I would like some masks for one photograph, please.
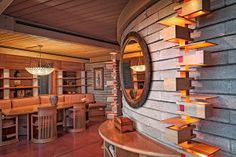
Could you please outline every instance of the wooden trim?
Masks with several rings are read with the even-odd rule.
[[[126,37],[123,44],[122,45],[122,49],[120,57],[120,64],[119,66],[120,76],[122,91],[124,94],[126,100],[129,105],[134,108],[138,108],[142,106],[146,101],[147,100],[151,84],[152,73],[151,71],[152,67],[151,63],[151,59],[148,47],[144,39],[136,32],[130,32]],[[124,57],[123,59],[124,51],[126,46],[131,40],[135,40],[140,46],[142,50],[144,57],[144,61],[146,68],[145,75],[145,79],[143,91],[142,95],[137,99],[135,100],[130,99],[130,98],[126,92],[124,84],[123,70],[122,65],[123,67]]]
[[[32,51],[30,50],[18,49],[10,47],[4,47],[0,46],[0,54],[12,55],[17,56],[30,57],[35,58],[39,58],[39,52]],[[65,56],[56,55],[52,54],[42,53],[41,58],[45,59],[56,60],[72,62],[86,63],[89,62],[89,59],[84,59],[71,57]]]

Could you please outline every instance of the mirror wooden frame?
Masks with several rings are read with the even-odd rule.
[[[148,47],[144,39],[136,32],[130,32],[126,37],[122,44],[122,48],[121,51],[119,68],[120,74],[120,80],[122,91],[127,102],[130,106],[134,108],[138,108],[142,106],[146,101],[147,100],[151,85],[152,72],[151,71],[152,67],[151,63],[151,59]],[[139,99],[134,100],[129,97],[127,93],[124,85],[123,66],[123,61],[124,63],[123,57],[125,48],[128,43],[133,40],[135,40],[140,46],[142,50],[144,57],[144,61],[146,69],[145,72],[145,79],[143,91],[142,95],[138,98]]]

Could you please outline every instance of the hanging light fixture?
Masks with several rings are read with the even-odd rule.
[[[140,54],[138,60],[138,65],[131,66],[131,69],[137,72],[142,72],[146,70],[146,66],[143,64],[141,64],[141,58],[142,54],[140,50]]]
[[[42,65],[41,56],[41,50],[43,46],[44,45],[40,45],[36,46],[39,47],[40,51],[40,56],[39,65],[34,67],[32,66],[33,67],[28,67],[24,68],[31,74],[33,75],[44,76],[42,75],[47,75],[51,74],[54,70],[54,68],[53,68],[49,65],[48,64]]]

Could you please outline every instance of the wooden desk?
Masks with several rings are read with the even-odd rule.
[[[10,109],[6,109],[2,110],[3,115],[8,116],[6,117],[10,116],[8,117],[15,116],[26,115],[27,119],[27,140],[30,140],[30,115],[34,113],[37,113],[38,111],[38,107],[46,107],[52,105],[50,104],[42,104],[40,105],[35,105],[20,107],[12,108]],[[67,103],[59,104],[57,105],[57,109],[60,110],[69,108],[73,107],[74,104],[82,103],[80,102],[76,103]]]
[[[138,157],[142,156],[149,157],[179,157],[182,155],[181,154],[174,150],[169,148],[166,146],[156,142],[142,135],[136,131],[122,134],[114,127],[114,124],[112,120],[108,120],[102,124],[101,125],[99,129],[99,133],[100,135],[104,140],[104,157],[112,157],[112,153],[109,152],[109,146],[111,145],[115,147],[116,157],[123,157],[127,156],[132,157]]]

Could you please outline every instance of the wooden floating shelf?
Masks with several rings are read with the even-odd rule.
[[[208,101],[206,100],[217,98],[218,96],[203,95],[195,94],[191,94],[188,96],[184,96],[180,94],[178,94],[174,95],[182,98],[190,97],[189,98],[197,100],[201,100]]]
[[[177,72],[198,72],[198,70],[196,69],[187,69],[189,70],[182,69],[178,69]]]
[[[92,86],[90,85],[62,85],[57,87],[61,87],[70,88],[77,87],[88,86]]]
[[[163,20],[159,22],[161,24],[167,26],[171,26],[176,25],[184,27],[187,25],[194,25],[197,23],[191,20],[189,20],[185,18],[177,16],[173,16],[175,17],[171,17]]]
[[[37,79],[39,78],[27,77],[8,77],[10,78],[6,78],[4,79],[17,80],[30,80]]]
[[[190,118],[190,117],[186,119],[182,119],[181,117],[173,117],[175,118],[171,118],[160,121],[167,124],[168,124],[172,126],[176,126],[177,128],[186,127],[184,126],[188,125],[199,122],[200,120],[196,118]]]
[[[26,89],[35,88],[39,88],[39,86],[19,86],[15,87],[6,87],[3,89],[8,89],[12,90],[17,89]]]
[[[184,56],[179,57],[179,62],[176,64],[179,66],[202,66],[206,65],[210,63],[210,57],[211,53],[209,52],[203,51],[203,50],[201,51],[197,51],[193,53],[184,55]]]
[[[205,41],[200,42],[193,43],[186,45],[177,47],[177,48],[189,50],[196,49],[204,48],[218,45],[216,44],[211,42]]]
[[[204,102],[189,102],[179,101],[175,103],[180,106],[180,111],[179,113],[185,114],[186,116],[186,114],[197,118],[201,118],[204,119],[212,116],[212,111],[213,113],[212,106],[212,105],[208,103]]]
[[[57,86],[60,87],[79,87],[81,85],[59,85],[61,86]]]
[[[87,79],[91,79],[93,77],[65,77],[61,78],[57,78],[57,79],[68,80],[76,80]]]
[[[165,131],[164,137],[169,141],[174,143],[177,144],[184,143],[182,142],[188,141],[196,137],[195,133],[194,135],[193,132],[194,127],[195,129],[195,125],[191,125],[189,126],[185,126],[181,128],[178,128],[174,126],[167,127]]]
[[[30,80],[37,79],[39,78],[27,77],[0,77],[0,80],[8,79],[11,80]]]
[[[188,18],[190,19],[195,18],[199,16],[201,16],[205,14],[209,13],[210,9],[210,5],[209,1],[205,0],[190,0],[192,1],[185,2],[178,6],[174,7],[174,11],[175,10],[177,11],[179,16],[184,16],[182,17]]]
[[[191,140],[193,141],[189,142],[185,142],[178,145],[180,146],[185,150],[190,153],[196,155],[196,156],[205,157],[211,156],[218,152],[220,149],[219,147],[213,146],[209,144],[204,143]]]
[[[193,89],[191,82],[194,79],[192,78],[174,78],[172,79],[164,79],[164,89],[168,91],[172,91],[185,90],[189,90]]]
[[[166,41],[177,43],[184,43],[188,41],[192,41],[192,37],[191,39],[190,34],[192,31],[192,30],[186,27],[182,27],[177,25],[173,25],[173,26],[168,27],[164,29],[160,32],[161,34],[161,36],[165,42]]]

